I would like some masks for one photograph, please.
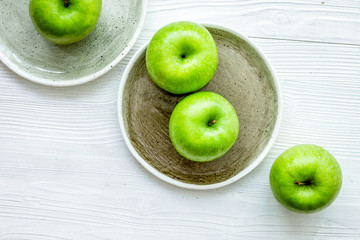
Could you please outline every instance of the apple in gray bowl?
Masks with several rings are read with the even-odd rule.
[[[193,92],[198,90],[205,86],[211,79],[215,73],[218,65],[218,55],[216,43],[208,30],[200,24],[184,21],[167,24],[155,33],[150,42],[146,52],[146,64],[148,72],[153,82],[166,91],[175,94],[183,94]]]

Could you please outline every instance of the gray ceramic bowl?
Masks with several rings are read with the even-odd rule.
[[[118,115],[121,130],[126,143],[133,156],[148,170],[156,176],[165,181],[181,187],[193,189],[211,189],[221,187],[240,179],[256,167],[264,158],[273,144],[278,133],[281,116],[281,102],[279,85],[269,63],[257,47],[246,38],[233,30],[224,27],[212,25],[204,25],[213,36],[217,44],[219,55],[219,65],[213,79],[201,91],[212,91],[222,95],[230,101],[237,112],[240,124],[239,136],[233,147],[222,157],[211,162],[199,163],[188,160],[180,156],[172,145],[169,137],[168,126],[170,116],[175,106],[185,95],[172,95],[156,86],[151,80],[146,70],[145,57],[147,44],[138,51],[128,65],[122,78],[119,90],[118,103]]]
[[[23,77],[30,80],[41,84],[53,86],[70,86],[82,84],[93,80],[107,72],[119,62],[129,51],[134,44],[142,28],[145,19],[147,0],[103,0],[101,16],[97,25],[93,32],[88,37],[77,43],[63,46],[54,44],[47,41],[40,36],[35,29],[31,21],[29,14],[29,0],[18,0],[16,1],[8,1],[2,2],[2,10],[0,10],[0,60],[11,69]]]

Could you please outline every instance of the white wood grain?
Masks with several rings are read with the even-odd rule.
[[[224,1],[208,0],[192,1],[194,0],[173,1],[161,0],[159,1],[153,1],[149,8],[149,20],[153,26],[157,29],[163,25],[165,19],[168,21],[174,21],[186,19],[195,19],[201,22],[207,22],[223,24],[229,27],[234,27],[246,35],[251,36],[274,38],[343,43],[354,44],[359,44],[360,40],[360,1],[338,0],[287,0],[289,1],[275,0],[268,1],[260,0],[228,0]]]
[[[68,88],[52,88],[35,84],[21,78],[0,63],[0,240],[24,239],[28,240],[159,239],[291,239],[360,239],[360,190],[359,186],[360,152],[360,70],[359,1],[305,1],[236,1],[150,0],[146,25],[134,48],[124,61],[103,77],[86,85]],[[284,117],[278,140],[262,164],[246,177],[225,188],[208,191],[194,191],[177,188],[161,181],[149,174],[135,161],[126,148],[117,123],[116,110],[117,89],[121,75],[130,58],[138,48],[148,40],[157,29],[166,23],[180,19],[223,24],[250,36],[270,60],[279,78],[284,100]],[[289,146],[305,142],[319,144],[333,153],[341,165],[344,177],[342,191],[333,205],[321,212],[309,215],[303,215],[290,212],[281,207],[274,199],[269,188],[268,175],[274,159]]]

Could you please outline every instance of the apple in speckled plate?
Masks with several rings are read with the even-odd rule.
[[[69,44],[77,42],[83,39],[91,33],[95,27],[100,16],[102,4],[102,0],[30,0],[29,9],[31,19],[36,29],[42,37],[51,42],[57,44]]]

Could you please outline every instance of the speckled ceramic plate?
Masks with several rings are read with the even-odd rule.
[[[47,41],[40,36],[35,29],[31,21],[29,14],[29,0],[18,0],[16,1],[2,1],[0,11],[0,58],[5,65],[23,77],[30,80],[41,84],[53,86],[70,86],[82,84],[95,79],[108,71],[122,59],[132,47],[140,33],[144,22],[147,4],[147,0],[103,0],[101,16],[97,25],[93,32],[88,37],[77,43],[64,46],[56,45]]]
[[[177,186],[194,189],[211,189],[227,185],[241,178],[255,168],[264,158],[274,142],[278,132],[281,115],[280,90],[275,75],[266,59],[256,46],[243,36],[236,32],[227,28],[213,25],[205,25],[213,36],[217,44],[219,55],[219,64],[213,79],[201,91],[212,91],[222,95],[230,101],[237,112],[240,124],[239,136],[233,147],[222,157],[211,162],[199,163],[188,160],[180,156],[172,145],[169,135],[168,128],[169,118],[175,106],[185,95],[180,96],[169,94],[155,85],[151,80],[146,70],[145,55],[147,44],[140,49],[132,59],[124,73],[119,89],[118,108],[119,123],[126,143],[133,156],[148,170],[161,179]]]

